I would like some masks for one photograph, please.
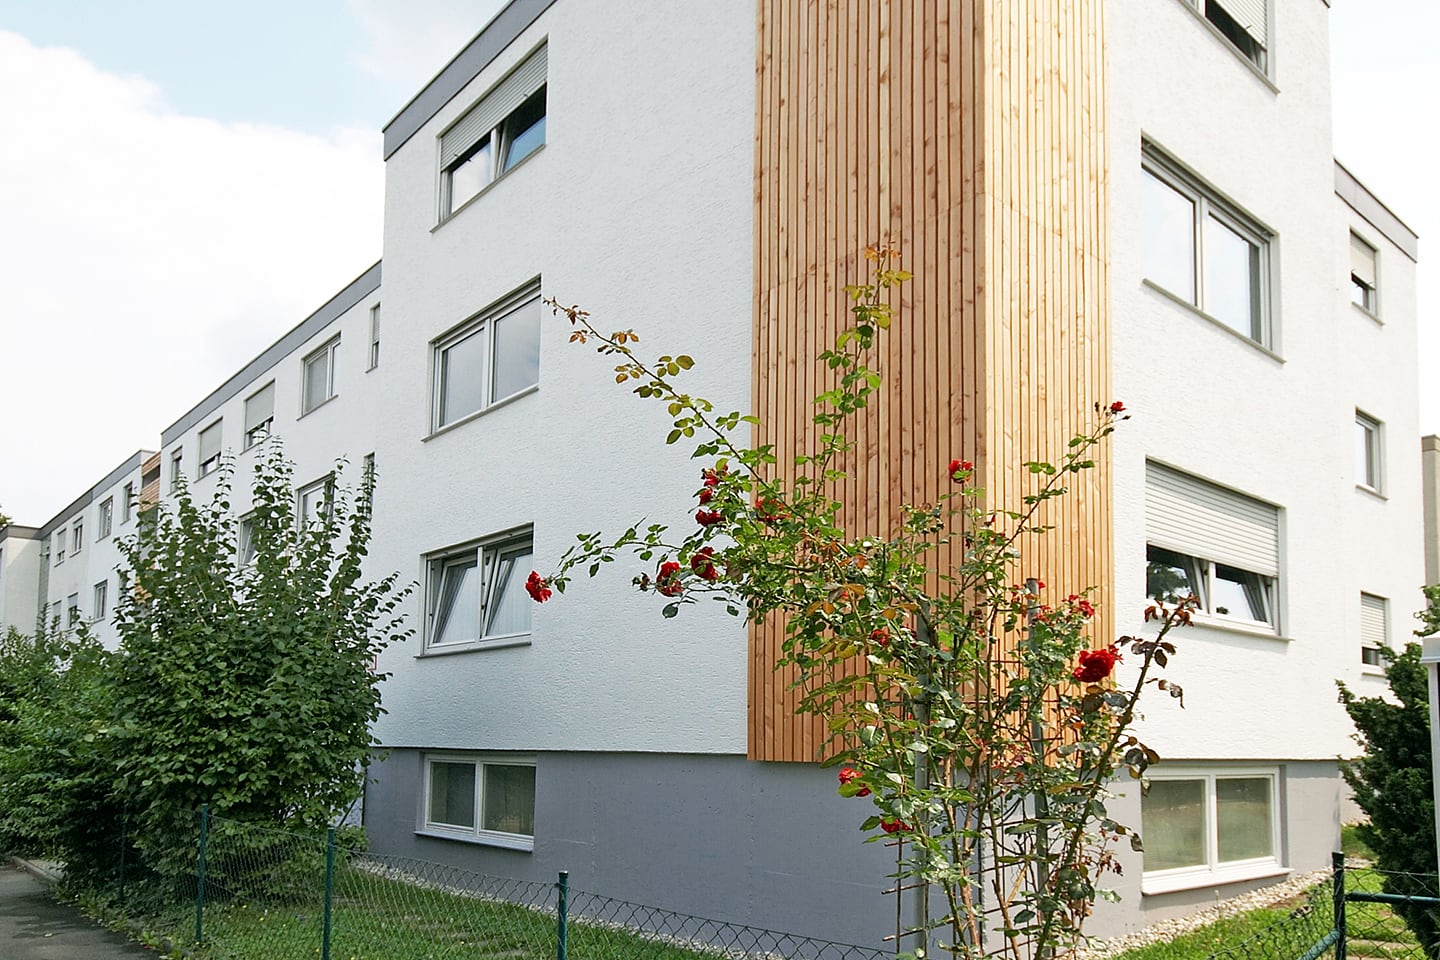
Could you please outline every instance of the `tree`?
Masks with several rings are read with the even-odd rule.
[[[1090,648],[1086,635],[1094,607],[1083,593],[1047,601],[1044,584],[1020,577],[1019,558],[1043,526],[1037,518],[1045,502],[1064,495],[1067,478],[1093,467],[1092,454],[1125,416],[1123,403],[1096,404],[1093,423],[1073,439],[1061,463],[1026,463],[1036,487],[1010,510],[987,505],[968,461],[958,456],[947,468],[953,490],[935,503],[906,507],[899,527],[883,536],[853,536],[840,495],[852,419],[869,401],[881,378],[866,362],[881,332],[891,327],[890,291],[910,277],[892,266],[893,251],[875,249],[873,281],[847,288],[855,321],[818,360],[832,373],[835,386],[816,397],[817,448],[796,457],[800,477],[790,486],[775,482],[776,451],[737,439],[756,419],[722,412],[678,387],[677,379],[695,363],[685,355],[640,359],[633,330],[602,333],[579,307],[554,307],[575,326],[572,338],[615,360],[616,380],[665,405],[673,419],[667,443],[698,439],[693,455],[704,463],[691,533],[673,534],[664,524],[635,525],[614,539],[586,532],[548,578],[533,571],[526,586],[537,603],[565,590],[577,568],[592,576],[624,551],[656,567],[636,580],[640,590],[660,596],[665,618],[709,597],[756,621],[777,616],[786,630],[783,662],[797,670],[801,710],[823,717],[831,733],[826,762],[837,766],[840,794],[870,800],[875,809],[860,825],[868,840],[901,843],[900,881],[917,892],[906,935],[917,956],[932,946],[957,956],[1052,956],[1055,948],[1075,946],[1104,872],[1115,865],[1109,846],[1120,836],[1140,841],[1105,811],[1108,785],[1122,766],[1137,778],[1159,758],[1129,732],[1141,690],[1152,685],[1179,699],[1181,688],[1152,675],[1175,651],[1166,634],[1191,616],[1193,597],[1150,608],[1160,624],[1154,637],[1126,637]],[[1134,671],[1121,688],[1113,670],[1124,654],[1132,655]]]
[[[1364,753],[1342,765],[1342,774],[1369,821],[1357,827],[1361,838],[1375,853],[1387,893],[1435,896],[1437,864],[1427,668],[1420,663],[1421,645],[1411,642],[1399,653],[1381,650],[1387,659],[1385,674],[1394,698],[1356,696],[1343,682],[1338,682],[1340,699],[1356,728],[1356,738]],[[1440,957],[1440,924],[1432,907],[1403,904],[1394,906],[1433,960]],[[1440,631],[1440,586],[1426,586],[1427,609],[1417,616],[1425,625],[1417,634],[1424,636]]]

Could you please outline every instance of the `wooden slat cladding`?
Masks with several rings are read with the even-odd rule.
[[[757,443],[775,443],[783,472],[793,454],[813,448],[812,397],[826,386],[814,361],[848,319],[842,285],[865,279],[864,246],[889,238],[917,278],[899,290],[899,321],[885,339],[879,363],[887,387],[856,428],[858,444],[844,491],[851,532],[885,533],[905,502],[931,502],[946,489],[945,465],[954,456],[970,457],[995,506],[1016,505],[1033,482],[1021,461],[1060,459],[1070,436],[1088,421],[1094,402],[1108,401],[1108,196],[1103,59],[1103,0],[759,0],[757,14],[754,374]],[[1102,459],[1044,519],[1058,528],[1030,550],[1025,573],[1047,581],[1051,595],[1109,583],[1112,560],[1108,460]],[[823,727],[796,715],[790,673],[774,670],[783,635],[774,623],[751,629],[749,756],[763,760],[813,761],[824,742]],[[1109,638],[1113,622],[1108,586],[1101,594],[1095,637]]]

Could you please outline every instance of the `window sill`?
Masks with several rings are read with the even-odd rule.
[[[1379,490],[1362,483],[1357,483],[1355,486],[1356,489],[1374,498],[1383,502],[1388,501],[1388,497]]]
[[[502,173],[497,177],[458,207],[448,213],[442,215],[438,223],[429,230],[433,234],[485,196],[499,184],[519,170],[523,168],[544,151],[546,144],[541,144],[521,161]]]
[[[1263,344],[1243,334],[1197,307],[1189,301],[1174,294],[1149,279],[1143,279],[1142,285],[1198,317],[1210,323],[1223,332],[1281,364],[1286,362],[1282,356]]]
[[[516,402],[521,399],[537,392],[539,388],[538,382],[522,390],[433,430],[430,434],[422,437],[420,442],[428,442],[433,439],[469,423],[492,412]]]
[[[1186,0],[1179,0],[1181,4],[1193,16],[1245,67],[1263,84],[1273,93],[1279,94],[1280,90],[1267,73],[1246,56],[1213,24],[1207,19],[1199,9]],[[1267,47],[1266,54],[1270,52]]]
[[[306,411],[303,411],[297,420],[302,420],[329,405],[338,398],[338,393],[332,395],[313,407]]]
[[[420,828],[414,831],[415,835],[425,837],[484,846],[488,846],[524,852],[532,852],[534,848],[534,839],[502,834],[458,834],[437,830]]]
[[[1216,631],[1287,643],[1291,643],[1293,638],[1285,637],[1267,625],[1252,625],[1242,621],[1238,621],[1203,613],[1195,613],[1193,617],[1193,625]]]
[[[428,647],[421,653],[414,655],[414,659],[421,659],[515,647],[528,646],[532,644],[532,635],[526,634],[488,640],[448,645],[441,647]]]
[[[1188,871],[1183,873],[1142,878],[1141,893],[1146,896],[1176,892],[1290,875],[1293,871],[1272,861],[1267,863],[1211,870]]]
[[[1352,300],[1351,307],[1356,311],[1374,323],[1378,326],[1385,326],[1384,322],[1377,313],[1370,310],[1356,303]]]
[[[1382,668],[1366,664],[1362,664],[1361,673],[1361,677],[1367,677],[1381,680],[1385,680],[1385,674]]]

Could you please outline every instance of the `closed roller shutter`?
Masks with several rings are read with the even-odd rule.
[[[1373,288],[1376,284],[1375,278],[1376,272],[1376,250],[1352,233],[1351,238],[1352,268],[1352,276],[1368,286]]]
[[[1387,604],[1384,598],[1361,593],[1361,644],[1366,647],[1378,647],[1387,645]]]
[[[548,46],[541,46],[494,87],[473,107],[441,135],[441,168],[447,168],[520,106],[528,96],[546,83]]]
[[[1276,508],[1156,463],[1147,463],[1146,484],[1146,535],[1149,543],[1270,577],[1277,577],[1279,572],[1278,513]]]

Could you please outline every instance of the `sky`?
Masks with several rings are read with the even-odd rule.
[[[155,448],[160,431],[380,257],[383,195],[382,127],[499,9],[502,0],[263,0],[227,5],[177,0],[0,0],[0,451],[0,511],[21,523],[42,524],[139,448]],[[1427,263],[1431,230],[1440,231],[1440,196],[1431,166],[1440,146],[1434,106],[1440,99],[1440,5],[1431,0],[1332,0],[1331,21],[1335,154],[1421,237],[1421,358],[1440,356],[1440,252]],[[1421,432],[1440,432],[1440,380],[1422,372]]]

